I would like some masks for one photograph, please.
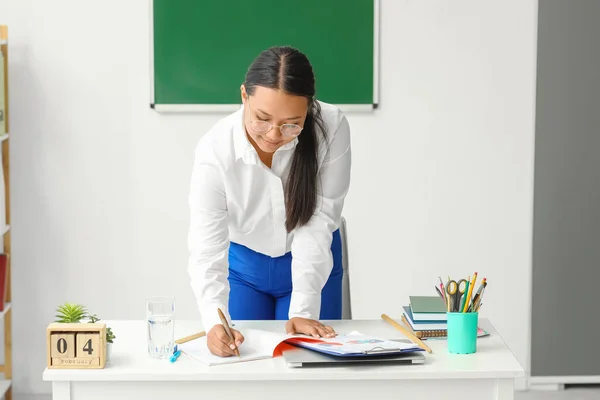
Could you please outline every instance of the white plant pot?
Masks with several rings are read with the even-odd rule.
[[[113,343],[107,343],[106,352],[106,360],[107,362],[110,361],[112,350]]]

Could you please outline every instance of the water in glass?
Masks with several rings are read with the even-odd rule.
[[[163,299],[148,299],[147,304],[147,328],[148,350],[150,356],[163,359],[168,358],[172,355],[174,346],[174,318],[173,311],[174,307],[172,299]]]

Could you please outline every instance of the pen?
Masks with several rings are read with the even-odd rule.
[[[441,298],[443,302],[445,308],[447,309],[447,302],[445,297],[438,287],[434,286],[438,294]]]
[[[218,310],[219,316],[220,318],[223,326],[230,340],[234,342],[234,338],[229,326],[229,325],[223,313],[219,307]],[[239,350],[236,345],[235,351],[234,349],[235,353],[238,357],[241,357]]]
[[[444,288],[444,285],[442,281],[441,277],[438,277],[440,282],[440,290],[442,294],[442,298],[443,298],[445,302],[446,300],[445,292]]]
[[[438,294],[443,300],[444,298],[444,297],[442,293],[441,293],[439,288],[435,286],[434,287]]]
[[[171,355],[170,359],[169,359],[171,363],[174,363],[180,355],[181,353],[181,351],[180,350],[176,351],[173,355]]]
[[[173,353],[170,357],[169,360],[171,363],[175,362],[180,355],[181,353],[182,352],[178,350],[178,346],[176,344],[173,349]]]
[[[487,282],[485,282],[483,286],[483,288],[481,294],[478,299],[478,304],[476,306],[476,311],[478,311],[481,306],[482,301],[485,290],[487,286]]]
[[[477,304],[481,295],[482,290],[484,287],[486,282],[486,278],[484,278],[477,291],[470,306],[468,311],[471,310],[471,311],[475,311],[475,307]]]

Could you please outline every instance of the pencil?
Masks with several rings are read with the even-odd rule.
[[[432,350],[422,341],[416,336],[410,332],[404,327],[385,314],[381,314],[381,318],[388,323],[404,334],[406,337],[429,353],[432,353]]]
[[[475,272],[469,286],[468,294],[466,294],[465,304],[462,312],[467,312],[468,307],[471,299],[471,295],[476,282],[477,276],[477,272]]]
[[[182,344],[198,338],[202,337],[206,335],[205,331],[201,331],[201,332],[181,338],[175,341],[176,344]]]
[[[447,312],[450,312],[451,310],[451,300],[450,296],[446,293],[447,307]],[[450,276],[448,276],[448,280],[446,284],[447,286],[450,280]]]

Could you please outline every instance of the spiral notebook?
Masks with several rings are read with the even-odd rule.
[[[414,330],[404,314],[402,317],[402,321],[409,330],[412,333],[420,339],[447,339],[447,329],[420,330]],[[477,336],[479,338],[489,336],[489,333],[482,328],[478,327]]]

